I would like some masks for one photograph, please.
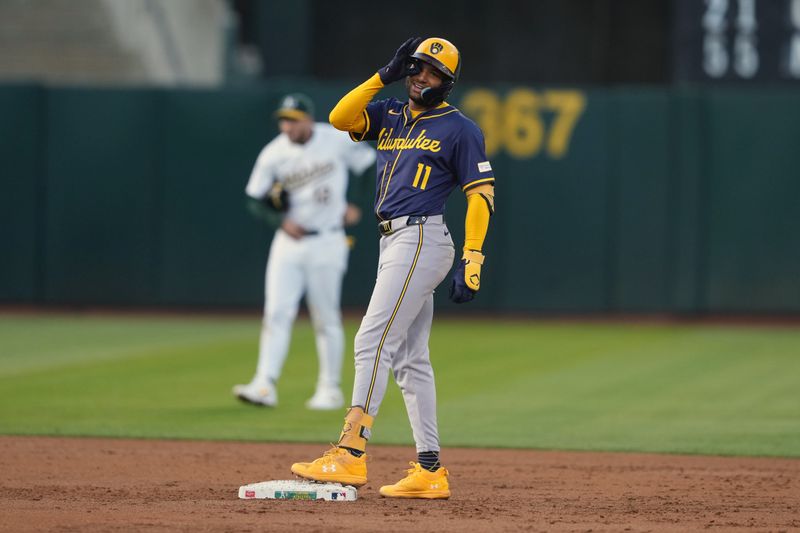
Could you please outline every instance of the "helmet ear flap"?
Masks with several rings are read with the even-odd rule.
[[[438,105],[446,99],[454,86],[454,80],[448,80],[438,87],[435,88],[427,87],[421,91],[421,98],[424,105],[429,106]]]

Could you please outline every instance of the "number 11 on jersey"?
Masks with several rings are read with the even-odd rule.
[[[413,188],[418,188],[425,191],[431,171],[431,166],[425,165],[421,163],[418,163],[417,171],[412,185]],[[422,178],[422,182],[421,185],[419,184],[421,176]],[[422,177],[423,171],[424,173],[424,177]]]

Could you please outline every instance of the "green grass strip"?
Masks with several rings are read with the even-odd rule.
[[[443,446],[509,447],[551,449],[641,451],[707,454],[800,457],[800,329],[785,327],[556,323],[529,321],[468,321],[449,318],[435,321],[430,343],[438,389],[440,434]],[[329,442],[338,438],[343,412],[311,412],[303,404],[313,392],[317,369],[312,331],[307,321],[299,321],[294,330],[291,351],[279,386],[280,406],[275,410],[240,405],[230,394],[232,384],[249,381],[255,367],[260,320],[256,318],[150,316],[57,315],[0,315],[0,434],[54,435]],[[373,443],[411,444],[411,432],[400,393],[390,378],[389,390],[375,424]],[[353,384],[352,341],[358,321],[348,321],[344,384],[347,396]]]

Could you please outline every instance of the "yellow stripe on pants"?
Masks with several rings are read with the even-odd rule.
[[[376,378],[382,350],[385,340],[392,325],[405,295],[420,255],[423,243],[423,225],[419,224],[419,240],[413,261],[399,297],[391,316],[383,333],[376,353],[374,366],[370,384],[364,408],[365,413],[369,413],[369,407]]]

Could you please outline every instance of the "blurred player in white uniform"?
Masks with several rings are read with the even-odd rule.
[[[266,271],[264,315],[256,374],[249,384],[234,386],[233,393],[241,400],[251,404],[274,407],[278,403],[277,384],[288,352],[292,326],[304,293],[314,329],[319,368],[315,394],[305,403],[309,409],[337,409],[343,407],[344,401],[340,385],[344,340],[340,309],[341,284],[347,267],[348,247],[344,226],[357,223],[361,215],[357,207],[346,202],[348,172],[358,175],[363,174],[375,161],[376,155],[371,147],[351,142],[347,133],[336,130],[330,124],[313,122],[313,104],[306,95],[290,94],[285,97],[276,113],[281,133],[261,150],[246,188],[247,195],[283,217],[272,241]]]

